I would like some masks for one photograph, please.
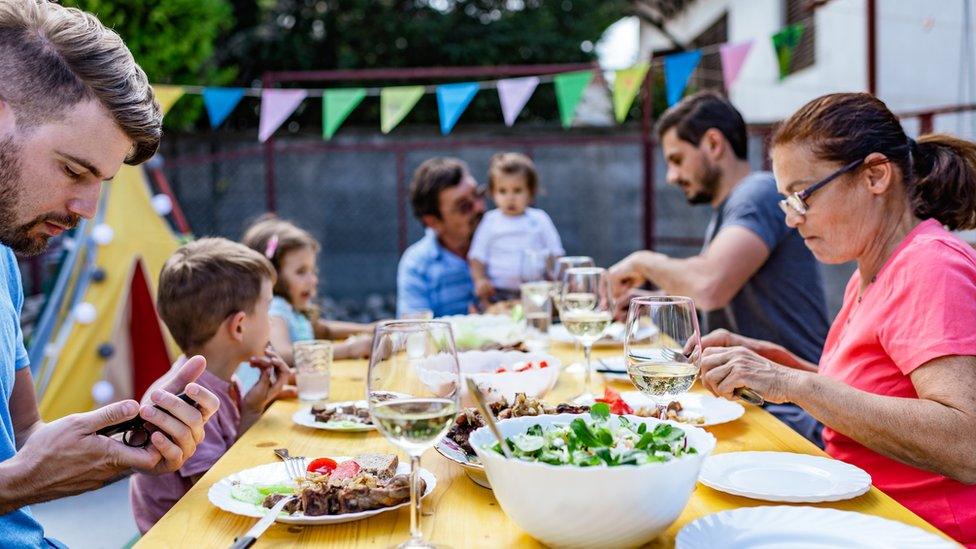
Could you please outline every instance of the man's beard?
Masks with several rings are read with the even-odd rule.
[[[21,167],[19,161],[20,148],[12,137],[0,137],[0,243],[8,246],[16,252],[25,255],[37,255],[46,249],[50,235],[42,233],[32,235],[31,232],[48,221],[67,228],[75,227],[80,218],[72,215],[44,214],[25,224],[18,225],[17,214],[21,207],[20,203],[24,184],[21,180]]]
[[[719,185],[722,174],[720,168],[711,164],[706,161],[704,174],[701,179],[701,189],[691,196],[687,197],[688,202],[693,205],[707,204],[712,202]]]

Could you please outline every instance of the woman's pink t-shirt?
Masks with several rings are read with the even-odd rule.
[[[828,334],[820,363],[820,373],[866,392],[893,397],[919,398],[908,374],[935,358],[953,355],[976,355],[976,251],[947,231],[935,220],[927,220],[918,225],[898,247],[859,299],[860,273],[855,272],[846,288],[843,305]],[[827,426],[823,433],[827,451],[831,456],[862,468],[872,476],[874,485],[955,539],[971,547],[976,547],[976,486],[968,486],[939,474],[906,465],[875,452]],[[941,441],[933,439],[930,443],[938,446]],[[926,437],[923,430],[917,436]]]

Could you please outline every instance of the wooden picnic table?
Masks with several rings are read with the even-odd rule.
[[[292,423],[292,416],[303,404],[294,400],[277,402],[137,544],[139,548],[227,547],[257,520],[221,511],[209,502],[207,494],[209,487],[231,473],[273,461],[273,448],[286,447],[294,454],[311,458],[323,456],[350,456],[365,452],[393,452],[397,449],[376,432],[348,433],[310,429]],[[424,502],[423,530],[428,539],[459,549],[473,547],[540,547],[539,543],[515,525],[500,508],[491,491],[474,484],[458,466],[431,450],[423,456],[422,465],[437,477],[436,489]],[[275,524],[258,540],[256,547],[322,546],[327,547],[386,547],[402,542],[409,536],[409,508],[405,507],[364,520],[329,526],[295,526]],[[823,452],[762,409],[745,403],[746,414],[737,421],[707,428],[717,439],[716,453],[739,451],[782,451],[824,456]],[[781,505],[729,495],[698,484],[680,518],[663,534],[651,542],[647,547],[672,547],[678,530],[690,521],[718,511],[758,505]],[[947,537],[937,529],[874,487],[865,495],[846,501],[811,505],[860,512],[895,520]],[[334,401],[364,399],[367,360],[346,360],[333,363],[330,399]],[[555,404],[580,391],[581,375],[563,372],[555,389],[545,400]],[[566,365],[583,360],[572,346],[555,343],[550,352]],[[594,359],[621,354],[619,349],[594,349]],[[632,384],[614,381],[611,385],[619,390],[633,389]],[[408,459],[399,452],[401,462]]]

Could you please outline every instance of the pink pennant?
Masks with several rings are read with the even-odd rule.
[[[497,89],[503,113],[504,122],[508,126],[512,126],[529,99],[538,85],[540,81],[538,77],[530,77],[507,79],[498,81]]]
[[[721,46],[720,52],[724,82],[727,91],[731,89],[753,44],[752,40],[735,44],[725,44]]]
[[[307,96],[307,90],[277,90],[262,90],[259,129],[259,139],[262,143],[267,140],[298,107]]]

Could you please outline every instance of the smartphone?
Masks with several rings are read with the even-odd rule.
[[[120,433],[123,434],[122,441],[127,445],[133,447],[144,447],[149,444],[151,432],[146,424],[148,422],[140,416],[136,417],[121,423],[102,428],[96,432],[97,434],[110,437]],[[190,397],[184,393],[179,393],[178,398],[191,405],[197,408],[197,403]],[[158,409],[167,413],[164,409],[157,405],[153,405]]]

